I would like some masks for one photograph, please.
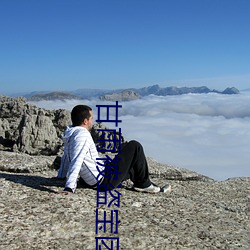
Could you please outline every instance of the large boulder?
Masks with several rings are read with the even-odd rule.
[[[62,140],[65,129],[71,123],[70,112],[64,109],[52,110],[48,110],[40,108],[26,102],[26,98],[13,98],[2,96],[0,98],[0,150],[6,150],[18,152],[23,152],[32,155],[61,155],[63,148],[63,140]],[[103,123],[95,123],[91,132],[93,138],[96,144],[102,145],[104,151],[108,149],[111,149],[108,142],[103,145],[102,139],[114,141],[116,137],[116,143],[112,147],[116,152],[118,149],[118,140],[120,139],[121,143],[126,142],[123,136],[111,131]]]
[[[28,114],[24,114],[19,125],[19,137],[17,141],[17,145],[20,150],[32,154],[38,151],[50,153],[56,153],[57,146],[61,144],[58,137],[55,126],[53,125],[52,121],[49,117],[45,115],[43,111],[39,111],[38,114],[30,115]]]
[[[65,110],[48,110],[39,108],[26,102],[26,98],[13,98],[2,96],[0,98],[0,145],[2,150],[21,151],[30,154],[43,154],[48,155],[53,154],[57,154],[62,146],[62,134],[66,127],[70,122],[70,113]]]

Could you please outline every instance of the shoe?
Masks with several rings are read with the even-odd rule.
[[[166,193],[172,192],[171,191],[171,185],[169,184],[164,185],[166,186],[160,187],[159,187],[153,183],[151,183],[151,185],[149,187],[145,188],[141,188],[133,187],[133,189],[139,192],[155,193],[161,192]]]
[[[161,188],[153,184],[152,183],[149,187],[145,188],[132,187],[135,188],[133,189],[139,192],[155,193],[157,193],[161,191]]]
[[[161,191],[159,192],[163,192],[166,193],[171,192],[171,185],[169,184],[164,185],[166,186],[161,187]]]

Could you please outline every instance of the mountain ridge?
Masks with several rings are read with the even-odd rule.
[[[215,93],[222,94],[239,94],[240,92],[237,88],[233,87],[228,87],[223,91],[219,91],[214,89],[210,89],[206,86],[194,87],[179,87],[175,86],[165,87],[161,87],[157,84],[146,87],[138,88],[112,89],[114,90],[100,89],[96,89],[86,88],[69,91],[35,91],[21,95],[31,101],[49,100],[53,100],[60,99],[58,100],[73,99],[85,99],[98,98],[101,100],[113,100],[114,98],[123,99],[124,93],[126,93],[126,99],[127,101],[153,94],[154,95],[162,96],[173,95],[180,95],[192,93],[199,94]],[[128,96],[130,92],[131,96]]]

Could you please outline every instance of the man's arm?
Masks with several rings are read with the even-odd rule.
[[[68,175],[64,191],[69,192],[73,192],[74,194],[77,184],[77,180],[83,161],[87,151],[89,150],[89,144],[87,138],[87,137],[84,132],[80,130],[70,141],[69,150],[70,157],[71,163],[70,161]]]

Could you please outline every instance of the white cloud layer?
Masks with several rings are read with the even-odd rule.
[[[244,94],[236,95],[202,94],[192,94],[177,96],[148,96],[142,99],[133,101],[120,103],[123,107],[119,109],[119,119],[123,120],[119,125],[125,138],[129,140],[135,139],[139,141],[143,144],[146,155],[154,158],[160,162],[190,169],[218,180],[222,180],[233,177],[250,176],[250,170],[249,166],[250,158],[250,92],[245,92]],[[70,110],[77,104],[85,104],[91,106],[96,114],[96,104],[112,104],[110,103],[104,103],[97,100],[85,101],[73,100],[71,101],[42,101],[33,103],[40,107],[52,109],[64,108]],[[106,123],[107,126],[114,127],[113,124]]]

